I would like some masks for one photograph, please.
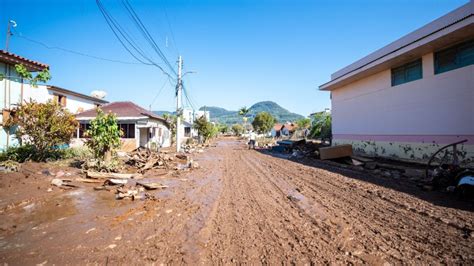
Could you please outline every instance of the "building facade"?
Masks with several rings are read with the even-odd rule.
[[[5,149],[10,146],[19,145],[15,135],[15,127],[8,128],[3,125],[20,105],[25,102],[34,101],[44,103],[50,100],[56,101],[71,112],[76,113],[82,110],[86,110],[107,103],[107,101],[53,86],[44,85],[38,84],[35,88],[29,84],[19,76],[15,69],[15,65],[20,64],[24,66],[31,72],[38,72],[44,69],[49,69],[48,65],[28,59],[0,49],[0,91],[0,102],[2,110],[2,116],[0,116],[0,151]]]
[[[131,102],[113,102],[100,107],[106,113],[115,113],[119,126],[123,133],[121,140],[121,146],[120,150],[129,152],[141,147],[153,149],[157,149],[161,147],[169,147],[171,144],[171,132],[168,122],[163,118]],[[79,146],[83,145],[85,138],[84,133],[89,128],[90,122],[97,116],[97,108],[82,112],[76,115],[76,119],[80,122],[80,126],[77,131],[76,136],[71,145],[74,146]]]
[[[441,146],[466,139],[468,141],[459,147],[459,155],[464,159],[474,158],[474,1],[455,10],[331,75],[331,81],[320,86],[320,90],[331,91],[333,144],[352,144],[356,152],[385,157],[392,157],[415,160],[426,160]]]

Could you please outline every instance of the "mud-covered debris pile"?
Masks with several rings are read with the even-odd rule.
[[[175,159],[173,157],[168,155],[168,154],[156,152],[145,149],[141,149],[133,152],[129,154],[127,159],[126,159],[125,163],[129,165],[137,168],[137,172],[141,173],[145,173],[147,171],[151,169],[169,169],[169,163]]]

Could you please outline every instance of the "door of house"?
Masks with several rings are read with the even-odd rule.
[[[148,130],[150,129],[146,128],[140,128],[139,131],[140,136],[139,137],[140,143],[140,147],[147,147],[148,142],[149,138]]]

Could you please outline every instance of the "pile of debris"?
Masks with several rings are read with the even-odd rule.
[[[137,150],[129,154],[127,159],[126,159],[125,163],[129,165],[137,168],[139,173],[144,173],[151,169],[169,169],[169,162],[173,161],[174,157],[168,155],[167,153],[151,151],[147,149],[137,149]]]
[[[183,144],[181,147],[184,153],[203,153],[205,147],[209,147],[209,144]]]
[[[17,162],[10,160],[5,160],[7,161],[0,162],[0,172],[6,173],[13,172],[18,172],[21,165]]]
[[[146,190],[151,190],[167,188],[168,186],[162,184],[157,182],[136,181],[140,179],[144,177],[140,174],[129,174],[109,173],[87,172],[87,178],[75,179],[78,181],[89,183],[101,183],[101,185],[94,187],[94,190],[98,190],[113,191],[116,195],[116,199],[129,199],[133,200],[138,199],[155,199],[155,197],[149,193],[145,193]]]

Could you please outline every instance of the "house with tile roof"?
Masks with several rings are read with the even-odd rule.
[[[0,78],[0,103],[2,110],[2,116],[0,116],[0,151],[10,146],[19,144],[15,136],[15,128],[6,128],[3,125],[15,111],[18,106],[25,102],[33,101],[37,102],[44,103],[50,100],[56,101],[66,109],[73,113],[77,113],[99,106],[108,102],[103,99],[96,98],[70,90],[51,85],[38,84],[35,88],[23,80],[18,74],[15,69],[15,65],[22,64],[28,70],[32,72],[38,72],[44,69],[49,69],[49,65],[32,60],[0,49],[0,73],[3,78]]]
[[[465,159],[474,158],[474,0],[466,4],[389,44],[332,74],[331,80],[319,87],[323,91],[329,91],[331,96],[333,144],[352,144],[355,152],[376,156],[414,160],[427,160],[439,147],[455,142],[468,140],[458,147],[459,155]]]
[[[171,146],[171,138],[172,136],[169,123],[165,119],[158,115],[141,107],[130,101],[114,102],[106,104],[100,107],[105,113],[113,113],[117,116],[118,123],[123,133],[122,139],[121,151],[131,151],[137,148],[142,147],[153,149]],[[97,107],[77,114],[75,118],[79,121],[80,125],[77,131],[76,137],[71,146],[78,146],[83,144],[85,140],[84,134],[86,130],[90,125],[90,121],[96,117],[97,113]]]

